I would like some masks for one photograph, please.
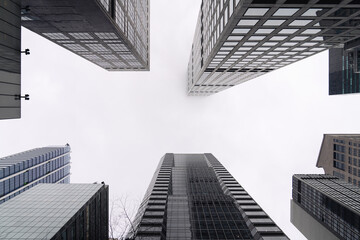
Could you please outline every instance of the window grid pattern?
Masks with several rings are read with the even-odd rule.
[[[332,95],[339,94],[360,93],[360,50],[359,46],[356,47],[347,49],[339,48],[330,49],[329,54],[329,67],[329,94]]]
[[[90,236],[94,239],[104,240],[108,240],[108,187],[102,184],[40,184],[12,200],[0,205],[0,238],[5,240],[16,239],[85,239],[86,236]]]
[[[87,18],[88,15],[83,13],[74,6],[63,3],[58,3],[55,8],[51,2],[44,2],[32,4],[32,8],[37,10],[25,13],[23,17],[34,19],[33,21],[24,21],[24,26],[40,34],[48,39],[89,60],[97,65],[110,71],[125,70],[136,70],[140,71],[149,69],[149,0],[98,0],[98,3],[90,3],[99,6],[98,11],[93,12],[94,18],[103,19],[102,15],[106,15],[114,21],[109,20],[91,27]],[[67,18],[69,9],[79,18],[76,24],[69,22]],[[124,53],[132,55],[137,61],[127,61],[122,56]],[[94,60],[85,57],[89,55],[96,55],[100,58]],[[48,32],[44,32],[43,23],[48,24]],[[117,57],[110,59],[102,56],[111,54]],[[103,30],[101,24],[106,25]],[[84,0],[84,4],[89,4]],[[44,10],[46,9],[56,9],[54,10]],[[56,10],[56,14],[52,12]]]
[[[356,186],[360,186],[359,182],[360,180],[360,167],[359,163],[360,157],[359,155],[360,151],[360,137],[355,135],[351,136],[337,136],[332,139],[333,149],[333,168],[334,166],[333,175],[338,177],[351,183]],[[327,174],[331,174],[331,172],[326,172]]]
[[[286,235],[282,231],[251,197],[241,186],[217,159],[211,154],[205,154],[207,160],[209,165],[213,168],[222,190],[225,194],[231,196],[235,202],[238,210],[246,222],[247,227],[249,228],[254,238],[257,239],[260,237],[264,237],[268,236],[275,237],[280,240],[284,240],[288,239]]]
[[[188,95],[209,95],[223,90],[222,85],[231,87],[292,63],[326,49],[349,42],[357,38],[360,32],[360,5],[342,1],[338,4],[325,4],[319,0],[315,3],[306,1],[301,4],[286,3],[278,4],[255,3],[258,1],[249,2],[237,7],[238,1],[229,0],[227,1],[220,0],[216,1],[203,1],[195,36],[188,72]],[[191,59],[201,58],[200,64]]]
[[[318,221],[337,235],[340,239],[352,240],[359,239],[360,235],[359,227],[360,225],[360,193],[359,188],[345,182],[334,176],[326,175],[293,175],[293,187],[292,194],[293,200]]]
[[[286,236],[256,203],[250,196],[244,196],[244,189],[232,178],[230,179],[227,175],[231,176],[212,154],[172,154],[168,153],[161,159],[133,223],[135,230],[130,232],[127,238],[132,239],[137,238],[164,240],[189,239],[258,239],[275,238],[281,240],[288,240]]]
[[[64,147],[51,147],[39,148],[20,153],[6,157],[0,159],[0,204],[23,192],[39,183],[69,183],[70,173],[70,149],[69,145]]]

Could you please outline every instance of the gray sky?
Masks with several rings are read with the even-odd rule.
[[[359,95],[328,96],[328,55],[327,51],[209,97],[187,97],[186,92],[186,72],[197,18],[201,0],[151,0],[151,42],[151,72],[109,72],[23,28],[22,48],[30,48],[31,54],[22,58],[22,92],[30,94],[31,101],[24,101],[22,107],[22,118],[18,120],[4,120],[0,122],[0,157],[41,146],[70,144],[72,148],[72,170],[71,183],[102,181],[110,185],[110,196],[127,196],[131,199],[141,199],[160,159],[166,152],[183,153],[213,153],[239,182],[291,239],[305,239],[290,222],[291,176],[296,173],[324,173],[315,167],[323,133],[350,133],[359,132],[360,114],[358,110]]]

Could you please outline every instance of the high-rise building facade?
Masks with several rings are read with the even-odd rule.
[[[320,240],[318,239],[335,240],[341,239],[348,240],[356,240],[360,239],[360,188],[353,185],[342,180],[337,177],[328,175],[319,175],[313,174],[307,175],[294,175],[292,182],[291,221],[303,234],[308,240]]]
[[[345,45],[349,48],[356,43],[360,33],[360,5],[358,1],[350,0],[317,0],[313,1],[307,0],[221,0],[211,1],[203,0],[201,6],[190,58],[188,66],[188,95],[210,95],[221,91],[257,77],[332,47],[341,47]]]
[[[21,117],[21,101],[16,97],[21,95],[21,41],[21,24],[20,20],[21,8],[20,0],[6,0],[0,2],[0,56],[0,119],[12,119]]]
[[[67,0],[63,1],[53,0],[31,1],[33,0],[23,0],[21,3],[22,7],[28,10],[23,12],[22,17],[22,25],[55,43],[90,61],[99,66],[110,71],[130,70],[134,71],[149,70],[149,0],[79,0],[75,1]]]
[[[324,135],[319,155],[316,166],[324,169],[325,173],[331,175],[336,176],[348,182],[360,187],[360,134],[324,134]]]
[[[334,48],[329,50],[329,94],[334,95],[354,93],[360,93],[360,55],[359,51],[360,45],[360,40],[355,47],[346,47],[346,45],[342,48]]]
[[[0,158],[0,204],[8,200],[40,183],[70,183],[70,146],[67,144],[66,146],[46,147],[38,148],[12,155],[6,157]]]
[[[212,154],[175,154],[167,153],[160,161],[127,237],[127,239],[139,239],[158,240],[169,239],[173,240],[202,239],[275,239],[288,239],[282,231],[241,186]]]
[[[39,184],[33,188],[0,205],[0,239],[5,240],[34,239],[68,240],[72,239],[103,240],[108,240],[108,186],[103,184]]]

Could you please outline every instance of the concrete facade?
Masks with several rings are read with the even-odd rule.
[[[291,207],[290,216],[291,223],[309,240],[339,240],[339,238],[337,237],[331,232],[321,224],[317,221],[309,214],[305,211],[297,204],[292,200],[291,199],[290,205]]]
[[[360,186],[360,134],[324,134],[323,139],[316,166],[324,169],[325,174],[336,176],[340,178],[357,186]]]
[[[294,224],[304,235],[310,239],[322,239],[326,240],[334,238],[332,234],[338,239],[347,240],[355,240],[360,239],[360,188],[338,178],[339,177],[323,174],[294,174],[292,180],[292,212],[291,219]]]

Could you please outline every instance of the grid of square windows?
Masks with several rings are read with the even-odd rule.
[[[349,178],[349,183],[340,180],[336,177],[328,175],[293,175],[293,188],[292,195],[297,204],[298,204],[320,222],[337,233],[337,236],[342,239],[353,240],[357,239],[360,235],[359,227],[360,223],[360,194],[357,187],[352,185],[353,181]]]
[[[360,12],[360,5],[355,5],[350,12],[354,15],[348,15],[349,9],[342,10],[346,5],[345,1],[341,5],[333,4],[321,5],[306,3],[296,4],[262,4],[258,6],[251,2],[244,4],[236,9],[238,1],[216,1],[203,5],[201,18],[203,31],[195,34],[194,44],[201,36],[202,40],[200,47],[193,46],[192,59],[200,55],[202,60],[198,63],[189,63],[188,85],[190,95],[209,95],[208,86],[218,84],[226,84],[232,86],[261,75],[265,73],[287,65],[336,45],[357,38],[360,34],[355,34],[352,30],[358,30],[358,16]],[[263,57],[273,55],[265,61],[269,66],[265,69],[254,63]],[[243,46],[251,47],[244,54],[239,56],[233,61],[232,56]],[[271,47],[255,58],[247,58],[252,53],[263,47]],[[222,18],[229,18],[234,11],[240,19],[235,25],[232,20],[228,21]],[[277,51],[285,51],[289,53],[287,61],[283,61],[284,57]],[[347,18],[347,22],[341,24],[339,17]],[[192,68],[192,64],[200,64],[200,68],[196,69]],[[226,27],[228,36],[221,34]],[[204,72],[211,72],[203,79]],[[256,72],[250,76],[245,72]],[[212,80],[208,81],[213,75],[217,75]],[[229,14],[230,3],[233,8]],[[227,46],[233,46],[233,49],[223,47]],[[225,72],[233,73],[227,76]],[[216,72],[223,72],[218,76]],[[196,31],[202,31],[198,27]],[[223,42],[223,46],[218,45]],[[287,49],[282,47],[287,45]],[[227,79],[237,79],[231,81]],[[268,34],[264,37],[263,33]]]

